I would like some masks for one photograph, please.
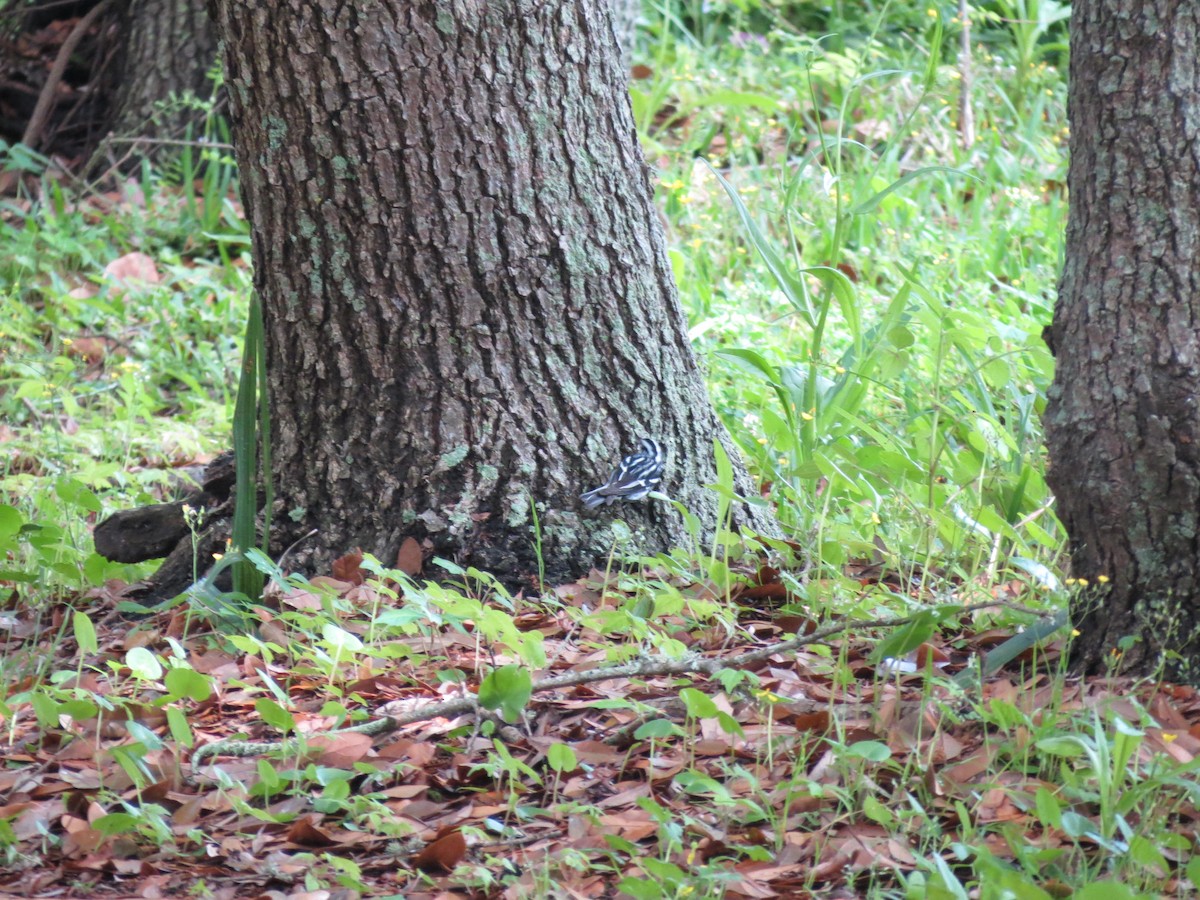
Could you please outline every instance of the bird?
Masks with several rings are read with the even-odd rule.
[[[605,483],[580,495],[586,507],[591,509],[621,500],[633,501],[643,499],[661,483],[665,468],[666,454],[662,444],[650,438],[642,438],[639,451],[624,458]]]

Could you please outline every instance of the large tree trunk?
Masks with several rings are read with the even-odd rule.
[[[661,439],[672,453],[664,488],[713,528],[715,517],[713,440],[717,437],[735,460],[738,491],[753,491],[710,404],[689,343],[631,114],[610,3],[533,0],[487,3],[390,0],[357,5],[321,0],[212,0],[224,46],[243,194],[253,229],[256,284],[264,304],[276,481],[282,509],[321,530],[320,548],[309,548],[309,568],[354,545],[390,559],[406,536],[429,539],[440,554],[503,574],[536,571],[539,548],[549,577],[564,577],[619,551],[654,551],[687,542],[683,520],[671,506],[654,500],[586,511],[577,495],[600,482],[643,435]],[[762,510],[740,507],[739,521],[770,530]],[[617,516],[632,526],[633,542],[623,544]],[[536,502],[540,527],[535,535],[530,502]]]
[[[203,0],[131,0],[127,6],[123,29],[122,65],[111,116],[111,131],[123,137],[177,138],[182,136],[187,124],[201,121],[202,112],[185,100],[187,96],[206,98],[212,93],[207,74],[217,58],[217,36]]]
[[[1078,636],[1073,661],[1085,672],[1099,672],[1117,660],[1129,671],[1151,672],[1170,650],[1181,656],[1166,660],[1167,677],[1200,681],[1200,219],[1200,56],[1200,6],[1167,0],[1075,0],[1071,30],[1071,124],[1070,205],[1065,266],[1050,341],[1059,361],[1045,419],[1051,466],[1049,480],[1057,495],[1059,513],[1071,537],[1073,573],[1090,583],[1071,610]]]

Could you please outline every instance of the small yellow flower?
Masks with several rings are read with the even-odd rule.
[[[846,373],[846,369],[839,365],[834,367],[835,373],[840,375]]]
[[[1071,577],[1066,578],[1064,583],[1068,586],[1072,586],[1076,584],[1077,580]]]
[[[802,419],[806,421],[812,421],[814,418],[814,411],[809,411],[807,412],[801,412],[800,414]]]
[[[1076,637],[1080,636],[1081,632],[1077,629],[1073,628],[1071,633],[1072,637]]]
[[[781,466],[785,466],[788,464],[788,460],[785,456],[780,456],[777,460],[777,464]]]
[[[695,238],[687,244],[694,249],[699,249],[704,243],[703,239],[699,238]]]
[[[874,525],[878,525],[881,524],[881,519],[877,513],[873,511],[871,514],[871,520]]]
[[[1099,575],[1096,579],[1098,583],[1103,584],[1107,584],[1110,580],[1107,575]]]
[[[739,255],[745,255],[747,252],[745,248],[740,246],[735,249],[735,253]]]
[[[935,18],[939,15],[937,9],[933,8],[927,8],[926,13],[930,18]]]
[[[74,344],[73,339],[64,336],[61,340],[63,345],[68,347]]]
[[[1080,586],[1085,588],[1089,586],[1089,581],[1085,578],[1080,578],[1076,580]]]
[[[679,197],[679,202],[684,205],[690,204],[694,202],[692,197],[689,195],[683,195]]]
[[[1174,741],[1178,738],[1178,734],[1174,733],[1164,732],[1162,734],[1162,738],[1165,743],[1169,743]]]

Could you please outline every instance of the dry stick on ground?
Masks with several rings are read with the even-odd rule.
[[[78,21],[62,45],[44,84],[37,103],[25,130],[21,142],[34,150],[49,116],[59,84],[64,76],[72,54],[87,31],[108,6],[111,0],[103,0]]]
[[[852,629],[861,628],[896,628],[911,624],[921,617],[919,613],[908,617],[867,620],[855,620],[832,624],[803,635],[730,657],[708,658],[692,653],[678,659],[646,658],[616,666],[574,672],[537,681],[532,686],[533,693],[576,686],[605,680],[668,675],[699,674],[712,676],[724,669],[741,669],[779,654],[791,652]],[[481,708],[475,695],[428,705],[401,715],[383,715],[371,721],[325,734],[359,733],[375,736],[389,733],[401,727],[439,717],[449,718],[467,714],[480,715]],[[249,742],[228,738],[198,748],[192,756],[191,765],[194,772],[206,757],[220,755],[243,757],[275,752],[297,746],[297,740],[277,742]],[[988,674],[1008,659],[991,663],[994,656],[1002,656],[1009,646],[1042,639],[1065,625],[1065,612],[1060,614],[993,650],[984,665],[984,674]],[[961,607],[960,612],[967,614],[988,609],[1003,608],[1045,618],[1045,612],[998,600]]]

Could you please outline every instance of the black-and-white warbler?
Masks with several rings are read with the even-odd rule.
[[[665,467],[666,454],[661,444],[649,438],[641,440],[639,452],[625,457],[609,478],[606,483],[581,495],[585,505],[588,509],[622,500],[639,500],[644,498],[661,483]]]

